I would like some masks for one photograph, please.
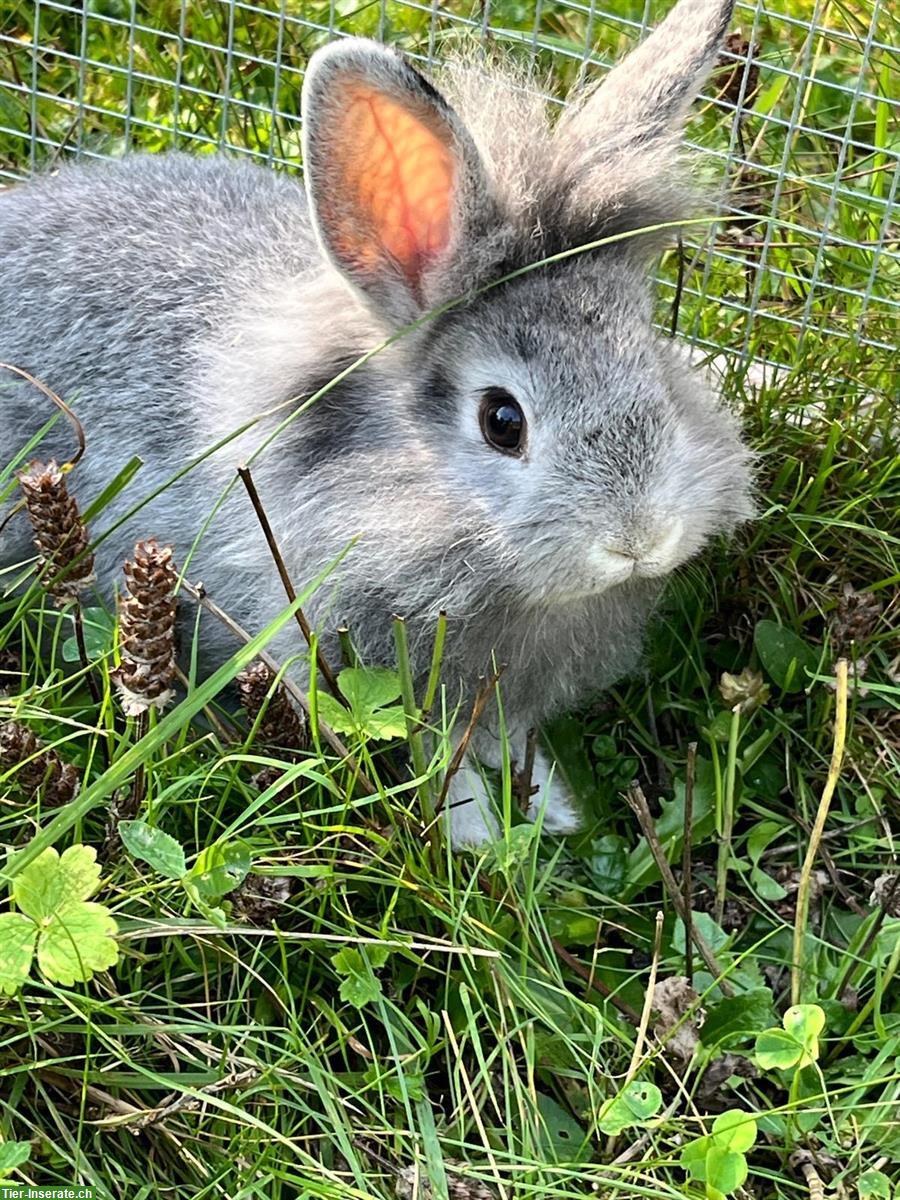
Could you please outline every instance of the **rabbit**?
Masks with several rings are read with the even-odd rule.
[[[450,704],[468,705],[493,664],[502,664],[502,711],[484,715],[450,784],[445,814],[455,846],[479,846],[499,834],[487,769],[502,765],[501,726],[512,758],[521,762],[528,732],[603,690],[639,663],[643,632],[670,572],[753,515],[751,461],[736,418],[653,327],[648,265],[673,230],[650,230],[694,211],[697,203],[678,163],[686,113],[718,55],[734,0],[679,0],[662,24],[597,86],[585,90],[552,122],[542,102],[499,66],[450,67],[436,89],[397,52],[355,37],[326,45],[310,61],[302,93],[304,182],[225,156],[133,155],[112,162],[71,164],[0,193],[0,360],[25,368],[63,395],[85,426],[88,452],[71,477],[78,496],[90,501],[135,453],[144,467],[102,516],[108,530],[137,502],[183,473],[97,547],[97,572],[110,588],[135,537],[150,532],[175,545],[192,578],[244,626],[255,631],[285,607],[285,597],[247,495],[237,486],[207,521],[241,461],[254,454],[252,472],[288,568],[298,586],[333,568],[306,607],[328,658],[337,661],[336,629],[346,620],[363,662],[393,662],[392,613],[407,620],[415,675],[425,679],[438,614],[449,615],[443,672]],[[0,462],[8,462],[48,418],[46,402],[25,386],[0,377]],[[543,750],[537,752],[530,816],[558,834],[579,828],[578,809]],[[0,564],[22,562],[30,554],[25,520],[5,526]],[[204,653],[220,661],[236,648],[226,629],[204,620]],[[41,443],[40,456],[67,457],[72,437],[61,420]],[[272,651],[289,658],[305,649],[293,624],[283,626]],[[288,423],[284,418],[341,372],[388,341]]]

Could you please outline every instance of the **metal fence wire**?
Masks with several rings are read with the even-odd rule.
[[[797,363],[799,350],[833,338],[856,341],[863,360],[885,362],[900,333],[900,224],[897,205],[900,149],[900,17],[891,0],[753,0],[738,5],[731,36],[688,132],[692,146],[718,163],[722,211],[752,218],[686,236],[681,265],[679,332],[700,345],[741,352],[778,364]],[[11,181],[69,156],[112,156],[136,147],[157,152],[176,147],[202,153],[222,147],[285,170],[299,167],[299,90],[309,54],[330,38],[355,32],[396,44],[427,66],[473,37],[505,47],[529,63],[529,78],[557,104],[575,82],[605,70],[663,16],[673,0],[430,0],[252,0],[0,0],[0,181]],[[678,265],[670,254],[660,269],[661,320],[675,295]]]

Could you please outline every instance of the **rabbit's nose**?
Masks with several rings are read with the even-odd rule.
[[[641,574],[661,574],[671,569],[678,560],[678,553],[684,533],[684,522],[679,516],[657,524],[649,530],[646,536],[635,540],[635,554]]]

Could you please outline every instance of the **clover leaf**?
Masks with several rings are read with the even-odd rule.
[[[88,900],[99,885],[100,870],[94,848],[75,844],[60,855],[54,848],[46,849],[18,875],[13,885],[12,898],[18,910],[0,914],[0,991],[13,995],[28,978],[36,953],[38,965],[46,979],[67,985],[90,980],[95,972],[109,968],[118,962],[117,925],[105,906]]]
[[[690,1176],[706,1185],[706,1195],[712,1200],[736,1191],[747,1180],[748,1166],[745,1154],[755,1143],[757,1132],[756,1120],[742,1110],[729,1110],[716,1117],[709,1135],[701,1136],[683,1147],[680,1158],[681,1164]]]
[[[801,1004],[790,1007],[782,1017],[783,1030],[775,1027],[763,1031],[758,1035],[755,1048],[758,1065],[764,1070],[797,1068],[801,1069],[814,1063],[819,1055],[818,1038],[825,1026],[826,1018],[822,1008],[815,1004]]]

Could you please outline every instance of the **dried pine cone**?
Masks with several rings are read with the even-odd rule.
[[[744,109],[752,107],[759,83],[759,66],[755,60],[761,48],[755,43],[751,44],[742,34],[736,32],[728,35],[724,44],[724,53],[720,60],[721,66],[730,68],[730,74],[720,86],[723,97],[731,103],[736,105],[740,102],[743,89],[743,105]],[[746,86],[742,85],[746,71]],[[747,61],[734,61],[734,58]]]
[[[309,730],[305,714],[301,716],[292,705],[284,688],[280,685],[269,695],[276,675],[262,661],[255,661],[237,675],[237,683],[242,704],[251,722],[255,722],[262,711],[263,715],[257,731],[257,742],[262,745],[293,751],[307,749],[309,745]]]
[[[235,918],[249,922],[257,926],[267,926],[282,913],[291,893],[292,881],[287,877],[255,875],[251,874],[228,896],[232,903],[232,911]]]
[[[856,591],[851,583],[845,583],[832,623],[832,631],[836,652],[840,654],[846,653],[854,642],[858,644],[867,639],[874,631],[879,621],[882,610],[881,603],[875,594]]]
[[[34,797],[42,790],[44,804],[51,807],[58,807],[66,804],[75,798],[80,786],[80,773],[73,764],[65,763],[53,749],[44,749],[41,740],[26,727],[16,722],[9,722],[0,726],[0,769],[5,771],[18,766],[13,777],[24,794],[30,799]]]
[[[170,546],[160,547],[155,538],[135,544],[134,559],[124,564],[126,594],[120,604],[120,634],[121,664],[111,675],[126,715],[137,716],[151,708],[163,709],[172,697],[175,674],[175,631],[176,599],[174,593],[177,577]]]
[[[43,585],[59,603],[76,597],[94,581],[94,555],[88,551],[89,537],[75,501],[68,492],[63,472],[52,459],[46,465],[35,460],[18,476],[40,557],[41,577]]]

